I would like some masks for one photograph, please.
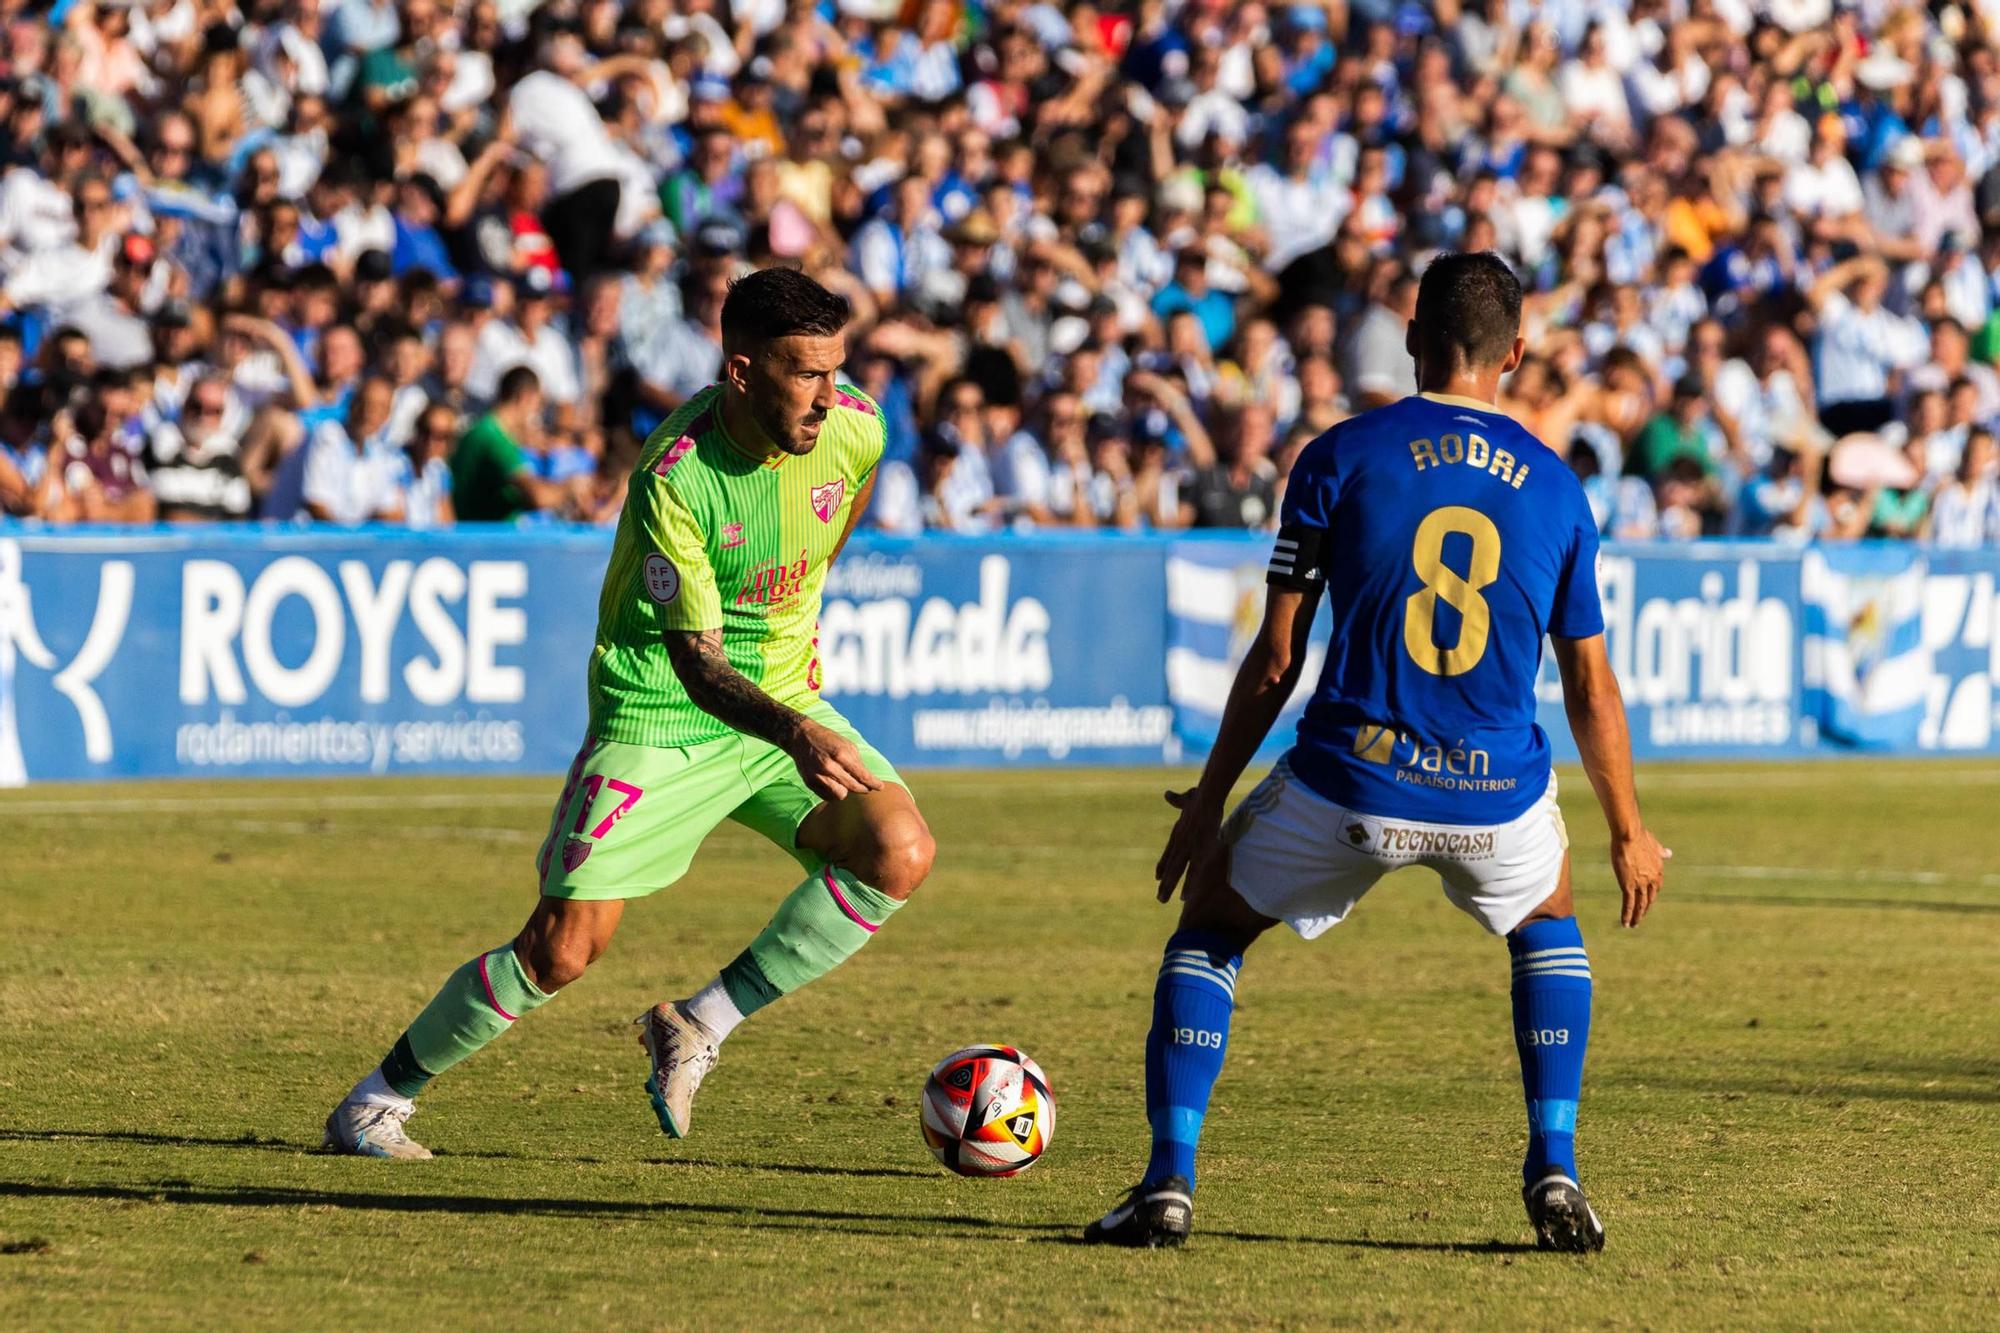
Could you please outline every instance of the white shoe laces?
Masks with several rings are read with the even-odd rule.
[[[363,1123],[363,1128],[369,1130],[384,1130],[395,1139],[407,1139],[405,1124],[415,1110],[414,1101],[400,1105],[379,1105],[374,1108],[375,1114],[366,1118]]]
[[[708,1072],[712,1070],[720,1056],[716,1045],[701,1041],[696,1046],[693,1054],[688,1062],[690,1073],[691,1090],[699,1085]]]
[[[663,1062],[670,1074],[685,1072],[691,1094],[715,1065],[719,1057],[718,1045],[709,1040],[697,1021],[675,1011],[676,1023],[658,1023],[666,1038],[661,1052],[666,1058]]]

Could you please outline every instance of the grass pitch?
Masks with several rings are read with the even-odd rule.
[[[1167,825],[1162,773],[917,775],[943,854],[927,892],[850,965],[746,1025],[701,1094],[691,1140],[663,1139],[646,1104],[631,1016],[711,975],[760,925],[795,875],[780,855],[734,827],[717,835],[680,886],[635,906],[614,949],[583,982],[431,1089],[412,1128],[440,1157],[410,1166],[316,1154],[321,1117],[459,961],[508,937],[532,901],[530,861],[554,781],[173,784],[40,789],[0,796],[8,948],[0,952],[0,1316],[8,1325],[878,1327],[923,1323],[1158,1326],[1980,1326],[2000,1308],[2000,835],[2000,768],[1941,762],[1654,768],[1641,784],[1653,823],[1678,853],[1663,902],[1640,932],[1617,931],[1600,821],[1580,779],[1564,784],[1598,996],[1580,1137],[1586,1184],[1609,1229],[1609,1249],[1589,1260],[1532,1253],[1517,1193],[1523,1115],[1508,1020],[1506,954],[1413,871],[1387,881],[1345,926],[1311,947],[1273,935],[1246,962],[1228,1064],[1208,1124],[1195,1240],[1180,1254],[1106,1253],[1069,1242],[1132,1181],[1144,1154],[1140,1054],[1167,911],[1152,904],[1147,875]],[[930,1062],[977,1039],[1020,1044],[1048,1068],[1061,1108],[1051,1155],[1014,1181],[960,1181],[934,1167],[918,1139],[916,1093]]]

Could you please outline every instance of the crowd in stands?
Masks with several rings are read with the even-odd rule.
[[[848,377],[882,404],[889,440],[868,522],[889,532],[1270,527],[1297,451],[1344,417],[1415,391],[1403,333],[1425,259],[1443,249],[1498,250],[1524,278],[1528,359],[1504,386],[1503,406],[1571,462],[1611,538],[1912,538],[1959,546],[1999,543],[2000,0],[1337,0],[1289,5],[1233,0],[230,0],[0,0],[0,508],[11,522],[615,522],[631,462],[649,431],[719,373],[719,309],[732,277],[755,266],[797,264],[854,304]]]

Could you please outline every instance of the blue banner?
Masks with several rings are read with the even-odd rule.
[[[0,784],[124,776],[561,771],[584,730],[584,682],[609,535],[598,530],[463,528],[444,533],[229,528],[0,534]],[[1142,762],[1196,759],[1211,743],[1234,670],[1260,618],[1268,536],[1098,537],[1083,535],[901,541],[857,539],[830,576],[818,641],[825,692],[894,761],[914,766]],[[1639,758],[1996,750],[1994,680],[2000,673],[2000,551],[1940,552],[1902,545],[1800,549],[1754,544],[1606,547],[1600,570],[1610,656],[1622,681]],[[1541,718],[1561,754],[1572,754],[1552,664],[1543,665]],[[1322,623],[1306,671],[1310,681],[1325,655]],[[1297,700],[1268,747],[1288,743]]]
[[[1165,571],[1157,543],[1080,538],[996,541],[856,540],[830,571],[820,623],[823,694],[898,765],[1090,762],[1143,763],[1175,758],[1179,749],[1160,671],[1166,619]]]
[[[1606,650],[1620,682],[1636,757],[1764,757],[1802,752],[1813,740],[1801,717],[1800,563],[1797,549],[1745,543],[1708,543],[1684,546],[1607,546],[1601,555],[1598,578],[1606,628]],[[1552,656],[1545,652],[1538,689],[1540,722],[1563,760],[1575,757]]]
[[[583,686],[607,544],[600,533],[465,532],[431,540],[400,532],[333,534],[188,529],[149,536],[0,536],[0,784],[113,776],[549,771],[564,768],[584,728]]]
[[[1245,540],[1242,536],[1214,535],[1173,540],[1166,558],[1167,637],[1164,661],[1168,696],[1174,708],[1179,736],[1189,750],[1200,754],[1213,745],[1235,673],[1261,623],[1269,540]],[[1322,607],[1317,611],[1313,635],[1298,686],[1260,752],[1272,756],[1288,747],[1325,661],[1331,618]]]

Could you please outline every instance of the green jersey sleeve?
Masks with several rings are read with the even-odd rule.
[[[723,623],[721,600],[705,547],[704,534],[695,515],[667,481],[648,469],[634,475],[627,500],[644,553],[639,573],[648,599],[659,606],[660,628],[667,630],[700,631],[720,628]]]
[[[865,487],[872,477],[887,446],[887,421],[880,405],[870,396],[854,385],[842,383],[838,388],[841,405],[855,409],[872,419],[867,429],[860,433],[857,445],[849,460],[857,493]]]

